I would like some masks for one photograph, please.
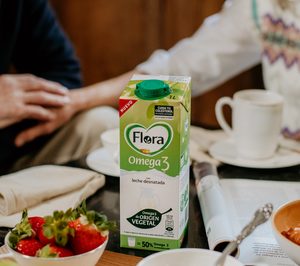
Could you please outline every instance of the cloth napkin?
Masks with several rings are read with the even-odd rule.
[[[217,160],[211,157],[208,151],[211,145],[218,141],[224,140],[225,139],[229,137],[226,134],[223,130],[210,130],[199,127],[193,126],[191,126],[190,131],[190,146],[189,144],[190,152],[190,157],[191,159],[199,162],[203,162],[204,161],[209,162],[217,166],[221,163]]]
[[[105,177],[95,172],[88,170],[63,166],[45,165],[30,168],[14,173],[0,177],[0,226],[12,227],[20,221],[22,209],[28,208],[29,216],[39,215],[42,216],[51,214],[55,210],[65,210],[71,207],[76,207],[81,201],[94,193],[105,184]]]

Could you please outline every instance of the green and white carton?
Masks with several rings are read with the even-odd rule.
[[[134,75],[125,88],[119,99],[120,131],[120,247],[153,250],[162,250],[180,247],[187,228],[189,199],[189,153],[188,149],[190,121],[191,93],[191,77]]]

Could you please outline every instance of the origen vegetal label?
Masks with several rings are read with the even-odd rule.
[[[134,75],[121,94],[119,101],[120,129],[120,241],[121,247],[154,250],[162,250],[180,247],[187,227],[188,217],[189,185],[189,153],[188,149],[190,121],[191,91],[191,81],[190,77],[162,76]]]

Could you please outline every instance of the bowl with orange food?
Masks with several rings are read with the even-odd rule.
[[[278,243],[287,256],[299,265],[300,265],[300,199],[298,200],[291,201],[281,206],[273,213],[272,220],[272,226],[274,235]]]
[[[100,213],[93,211],[87,211],[84,203],[77,208],[64,211],[56,211],[51,215],[45,217],[33,216],[29,216],[26,210],[23,212],[21,221],[5,236],[5,243],[9,251],[10,255],[19,265],[28,266],[72,266],[77,265],[94,266],[98,262],[104,251],[108,241],[109,229],[114,228],[114,223],[107,220],[106,216]]]

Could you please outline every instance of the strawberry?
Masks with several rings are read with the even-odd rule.
[[[65,257],[72,256],[74,255],[72,251],[66,248],[62,247],[53,244],[51,245],[47,245],[43,247],[43,248],[38,251],[37,256],[40,257],[52,258],[55,257]]]
[[[22,214],[22,218],[20,223],[17,224],[10,234],[9,239],[10,246],[14,249],[16,248],[16,246],[20,240],[28,238],[34,238],[35,234],[35,233],[32,229],[31,224],[29,223],[27,210],[24,210]]]
[[[24,239],[21,239],[16,245],[16,246],[15,250],[20,253],[26,255],[31,256],[35,256],[38,250],[42,248],[43,246],[39,241],[33,238],[28,238]]]
[[[74,234],[74,230],[68,226],[68,222],[71,220],[73,211],[74,210],[70,209],[65,212],[61,211],[54,211],[53,215],[51,216],[46,216],[45,218],[45,222],[42,229],[39,233],[38,236],[39,239],[44,245],[49,244],[56,244],[60,246],[65,246],[68,242],[69,236]]]
[[[83,202],[74,212],[77,217],[76,219],[69,222],[69,227],[74,229],[74,234],[71,238],[71,247],[75,254],[81,254],[87,252],[96,248],[105,242],[107,238],[108,234],[108,229],[111,229],[115,227],[114,223],[107,221],[107,217],[105,215],[98,213],[94,211],[87,211],[85,202]]]
[[[43,217],[36,216],[32,216],[34,217],[29,217],[28,220],[30,224],[32,229],[35,233],[37,236],[42,229],[43,224],[44,226],[45,220]]]
[[[36,236],[36,232],[32,229],[32,226],[29,220],[27,210],[24,210],[22,214],[22,218],[20,224],[19,222],[11,232],[9,238],[9,244],[12,248],[21,253],[25,255],[31,256],[35,256],[35,255],[37,251],[38,250],[44,246],[38,241],[38,240],[34,238]],[[31,221],[34,227],[38,227],[37,225],[33,223],[35,219],[31,219]]]
[[[49,237],[45,235],[43,228],[42,227],[40,231],[39,231],[37,236],[40,242],[44,245],[51,244],[55,244],[56,240],[55,242],[55,238],[54,235],[52,235]]]
[[[75,236],[71,238],[71,247],[75,254],[81,254],[87,252],[96,248],[102,244],[107,238],[107,234],[103,233],[103,235],[94,224],[92,224],[86,223],[85,219],[82,217],[74,221],[69,224],[69,226],[75,230]]]

